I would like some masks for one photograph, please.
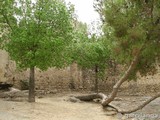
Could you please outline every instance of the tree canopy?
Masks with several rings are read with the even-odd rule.
[[[154,64],[156,60],[160,57],[160,39],[159,35],[160,25],[160,2],[158,1],[153,1],[133,0],[108,0],[102,2],[105,4],[101,4],[103,9],[104,23],[103,30],[107,39],[110,41],[110,44],[112,48],[112,53],[117,61],[118,62],[122,64],[130,64],[130,63],[135,55],[140,51],[140,56],[139,61],[133,76],[132,75],[132,79],[134,77],[137,70],[140,71],[141,75],[145,75],[148,73],[155,73],[155,68]]]
[[[110,56],[109,57],[110,53],[109,49],[106,46],[103,41],[99,39],[98,41],[93,41],[93,39],[98,39],[96,38],[88,38],[88,41],[84,42],[82,42],[75,44],[75,46],[73,55],[75,60],[76,60],[77,64],[84,68],[86,68],[91,69],[95,67],[93,66],[97,66],[96,65],[103,69],[103,68],[107,66],[107,60],[109,60]]]
[[[2,6],[5,6],[6,10],[2,9],[4,20],[9,26],[10,27],[12,31],[10,35],[10,40],[7,44],[7,50],[10,54],[11,58],[16,61],[17,65],[19,65],[22,67],[27,68],[31,66],[35,66],[41,69],[47,69],[48,67],[61,66],[65,61],[63,57],[62,56],[64,55],[63,51],[66,45],[68,45],[72,40],[72,27],[70,19],[70,15],[67,8],[63,2],[58,0],[45,0],[43,1],[39,0],[34,3],[31,1],[25,0],[21,0],[16,3],[16,2],[13,4],[14,8],[11,8],[7,5],[6,5],[8,1],[4,2]],[[12,19],[14,19],[14,23],[13,21]]]

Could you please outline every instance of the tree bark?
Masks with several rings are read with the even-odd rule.
[[[76,78],[75,74],[76,70],[75,67],[76,63],[74,61],[70,66],[70,80],[69,87],[71,90],[76,89],[75,84],[75,76]]]
[[[98,67],[99,66],[95,65],[95,82],[94,85],[95,83],[94,87],[96,87],[94,89],[97,94],[98,92]]]
[[[31,102],[35,102],[35,67],[31,67],[30,69],[30,73],[29,86],[29,97],[28,101]]]
[[[117,94],[118,90],[122,84],[122,83],[126,81],[131,73],[132,73],[136,66],[137,65],[140,52],[140,50],[139,50],[131,63],[131,64],[128,69],[120,79],[113,87],[113,89],[110,95],[107,99],[102,102],[102,106],[106,106],[111,102],[113,101]]]

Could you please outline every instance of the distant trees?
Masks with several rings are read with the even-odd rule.
[[[35,68],[40,68],[41,70],[45,70],[49,67],[60,67],[64,66],[68,63],[67,54],[65,54],[66,48],[72,41],[72,31],[71,16],[69,11],[63,1],[55,0],[40,0],[34,1],[26,0],[22,0],[14,1],[12,0],[2,1],[1,8],[1,18],[3,23],[7,24],[10,29],[10,34],[7,34],[9,37],[6,45],[5,46],[6,50],[10,53],[11,59],[16,61],[17,66],[24,69],[28,68],[30,69],[29,92],[29,102],[35,102],[35,91],[34,93],[35,85]]]
[[[94,88],[95,92],[98,92],[98,83],[100,76],[104,75],[105,71],[107,67],[110,55],[110,51],[108,47],[105,43],[106,41],[101,37],[97,37],[95,34],[91,35],[88,34],[88,30],[86,25],[82,23],[77,21],[76,26],[76,30],[74,36],[74,45],[73,43],[71,47],[72,53],[72,60],[75,61],[82,70],[86,69],[90,70],[88,69],[94,70],[95,76],[94,84]]]

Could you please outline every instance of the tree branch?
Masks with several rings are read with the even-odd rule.
[[[7,16],[8,15],[5,15],[3,10],[2,9],[2,14],[6,22],[12,31],[13,31],[13,29]]]

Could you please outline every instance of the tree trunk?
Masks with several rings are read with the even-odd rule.
[[[70,80],[69,87],[71,90],[76,89],[75,84],[76,74],[74,73],[78,70],[76,70],[76,65],[75,67],[76,63],[73,62],[70,66]]]
[[[28,101],[31,102],[35,102],[35,67],[31,67],[30,69],[30,73],[29,86],[29,97]]]
[[[98,93],[98,66],[96,64],[95,69],[95,82],[94,85],[95,83],[94,88],[95,92]]]
[[[113,89],[110,95],[106,100],[102,101],[102,106],[106,106],[111,102],[113,101],[117,94],[118,90],[122,84],[122,83],[126,81],[131,73],[132,73],[136,66],[137,65],[140,52],[141,51],[138,51],[131,64],[128,69],[120,79],[113,87]]]
[[[136,66],[138,62],[139,56],[142,48],[139,50],[138,50],[135,56],[128,69],[120,79],[113,87],[113,89],[111,93],[106,99],[102,99],[102,103],[101,103],[103,107],[108,106],[110,102],[112,102],[116,96],[118,91],[118,90],[122,84],[122,83],[126,81],[131,73],[132,73]]]

